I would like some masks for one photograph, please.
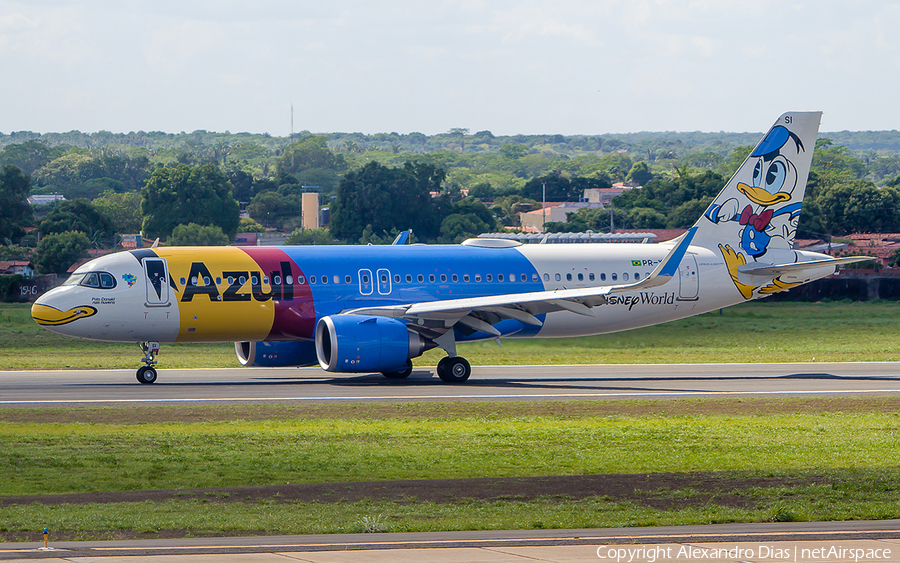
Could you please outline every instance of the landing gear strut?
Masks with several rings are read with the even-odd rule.
[[[471,367],[469,363],[465,358],[456,356],[453,357],[449,356],[440,360],[437,367],[437,373],[440,379],[448,383],[461,383],[466,381],[471,374]]]
[[[153,366],[158,362],[155,358],[160,348],[159,342],[148,341],[139,344],[144,355],[141,360],[146,364],[137,370],[136,375],[137,380],[142,384],[151,384],[155,382],[157,378],[157,371]]]

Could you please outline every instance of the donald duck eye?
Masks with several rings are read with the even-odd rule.
[[[781,190],[784,184],[786,175],[786,168],[783,162],[775,160],[770,166],[766,174],[766,182],[765,189],[771,193],[775,193]]]
[[[753,175],[754,186],[758,187],[760,182],[759,181],[762,175],[762,168],[763,164],[762,160],[758,160],[754,168]]]

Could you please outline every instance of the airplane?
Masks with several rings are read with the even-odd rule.
[[[317,365],[331,373],[381,373],[389,379],[403,379],[412,373],[412,360],[430,349],[440,348],[448,354],[436,366],[437,375],[447,383],[464,383],[471,375],[470,362],[457,354],[457,343],[504,338],[567,337],[608,333],[663,323],[757,299],[833,274],[839,265],[870,259],[860,256],[839,258],[792,248],[822,112],[789,112],[780,116],[696,223],[680,238],[664,243],[524,244],[510,240],[472,238],[457,245],[307,246],[259,247],[176,247],[137,249],[104,256],[83,264],[60,286],[41,295],[32,306],[33,320],[48,330],[77,338],[139,343],[144,357],[135,377],[143,385],[157,381],[156,356],[162,342],[234,342],[238,362],[244,366],[277,367]]]

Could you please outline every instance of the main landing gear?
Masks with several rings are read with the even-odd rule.
[[[158,362],[154,357],[158,354],[160,347],[159,342],[148,342],[139,343],[141,349],[144,355],[141,360],[146,364],[137,370],[136,375],[137,380],[142,384],[151,384],[155,382],[157,378],[157,371],[153,366]]]
[[[440,379],[448,383],[461,383],[466,381],[471,374],[471,367],[469,363],[465,358],[457,356],[447,356],[440,360],[437,366],[437,373]]]

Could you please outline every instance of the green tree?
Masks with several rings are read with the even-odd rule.
[[[141,196],[139,192],[127,192],[119,193],[111,191],[106,191],[99,197],[92,201],[94,207],[109,220],[115,232],[121,234],[134,234],[140,232],[142,223],[141,208]]]
[[[440,225],[449,208],[449,202],[443,197],[432,198],[431,193],[439,193],[446,173],[432,165],[408,161],[401,168],[389,168],[373,161],[360,169],[347,174],[338,186],[335,202],[331,207],[330,231],[336,237],[347,240],[358,240],[367,228],[374,233],[397,231],[411,229],[423,240],[434,240],[440,232]]]
[[[237,201],[233,198],[231,185],[219,169],[213,163],[195,167],[182,164],[175,167],[165,167],[157,168],[141,191],[141,210],[143,218],[142,231],[147,238],[168,237],[176,226],[193,222],[203,225],[217,225],[230,239],[235,236],[239,222],[239,209]]]
[[[653,177],[648,164],[644,161],[638,161],[633,164],[626,177],[626,181],[634,182],[642,186],[649,182]]]
[[[286,245],[332,245],[341,244],[341,242],[333,237],[327,228],[322,228],[318,229],[295,229],[284,243]]]
[[[177,225],[173,230],[172,234],[167,240],[167,244],[171,246],[226,246],[229,242],[229,238],[219,226],[211,225],[200,225],[196,223]]]
[[[27,175],[33,174],[38,169],[64,154],[68,150],[63,147],[52,147],[40,140],[31,140],[23,143],[8,145],[0,152],[0,166],[9,165],[15,165]]]
[[[264,226],[255,221],[251,218],[242,218],[240,221],[238,232],[245,233],[260,233],[265,232]]]
[[[55,233],[61,233],[69,231],[77,231],[87,234],[94,245],[111,245],[114,229],[109,219],[95,208],[89,201],[78,199],[58,202],[55,206],[45,217],[38,227],[42,236]]]
[[[63,275],[77,261],[88,256],[86,251],[90,246],[90,241],[84,233],[76,231],[69,231],[60,233],[50,234],[42,238],[34,254],[33,261],[39,274],[54,274]]]
[[[16,165],[5,165],[0,171],[0,240],[7,239],[18,240],[24,233],[23,227],[31,224],[33,218],[32,207],[26,202],[31,187],[29,177],[22,172]]]
[[[821,209],[823,223],[828,233],[833,234],[875,232],[897,232],[900,228],[900,190],[893,188],[878,188],[871,183],[863,180],[855,180],[830,186],[815,201]]]

